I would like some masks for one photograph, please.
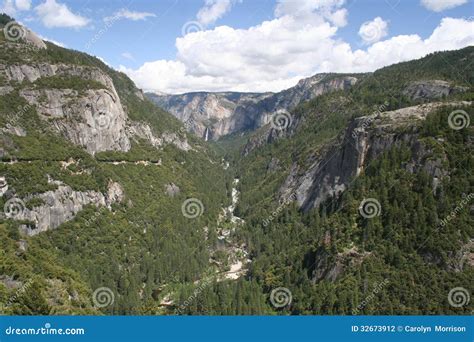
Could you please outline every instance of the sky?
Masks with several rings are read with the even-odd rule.
[[[474,0],[73,0],[0,0],[0,11],[9,14],[45,39],[68,48],[84,51],[101,59],[112,67],[128,74],[143,90],[173,94],[197,91],[235,91],[254,92],[279,91],[293,86],[301,79],[322,72],[362,72],[373,71],[384,66],[421,57],[435,51],[459,49],[474,44]]]

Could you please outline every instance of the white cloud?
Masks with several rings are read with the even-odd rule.
[[[462,19],[444,18],[428,39],[423,39],[418,35],[401,35],[374,43],[365,49],[355,49],[337,36],[338,26],[327,14],[341,10],[341,1],[324,1],[325,7],[315,7],[315,3],[322,4],[322,1],[310,1],[298,2],[302,6],[306,3],[313,12],[301,12],[299,6],[293,6],[294,1],[284,2],[280,1],[275,12],[275,18],[246,29],[236,29],[226,26],[217,27],[213,29],[190,33],[176,39],[177,57],[173,60],[162,60],[147,62],[137,69],[127,69],[121,65],[120,70],[126,72],[142,89],[172,93],[179,93],[204,90],[211,91],[278,91],[295,85],[299,79],[321,72],[361,72],[372,71],[383,66],[420,57],[434,51],[457,49],[474,44],[474,23]]]
[[[111,16],[110,17],[106,17],[105,16],[104,21],[109,21],[121,19],[126,19],[134,21],[142,20],[146,20],[146,18],[151,17],[156,17],[156,15],[152,13],[146,12],[141,12],[131,11],[127,9],[123,8],[122,8]]]
[[[299,0],[295,1],[289,0],[278,0],[275,12],[275,17],[281,17],[287,15],[297,18],[301,20],[307,19],[321,23],[326,20],[330,21],[333,24],[338,27],[344,27],[347,23],[347,9],[341,8],[344,4],[346,0]]]
[[[134,61],[135,59],[133,55],[129,52],[124,52],[120,55],[124,58],[127,59]]]
[[[461,5],[465,4],[469,1],[467,0],[421,0],[421,4],[427,9],[436,12],[440,12],[445,10],[448,9],[454,8]]]
[[[108,66],[112,68],[111,64],[110,64],[103,58],[99,56],[94,56]]]
[[[68,47],[67,46],[67,45],[63,43],[49,38],[41,35],[39,34],[37,34],[39,38],[40,38],[45,41],[50,41],[48,42],[54,43],[54,44],[64,48]]]
[[[49,28],[61,27],[70,28],[78,28],[86,26],[90,21],[86,18],[76,14],[70,11],[68,7],[64,4],[57,3],[56,0],[46,0],[45,2],[35,7],[35,10],[44,25]]]
[[[4,0],[1,7],[0,8],[0,12],[6,13],[8,15],[12,16],[12,17],[16,15],[16,9],[13,0]]]
[[[16,8],[21,11],[25,11],[30,9],[31,7],[31,0],[15,0]]]
[[[200,24],[206,26],[212,24],[222,17],[231,10],[232,6],[236,3],[236,0],[206,0],[205,5],[201,8],[197,14],[197,18]]]
[[[368,21],[362,24],[360,28],[358,33],[361,38],[365,44],[371,44],[379,41],[388,35],[388,22],[383,20],[381,17],[375,17],[372,21]]]
[[[4,0],[1,5],[0,8],[0,12],[2,12],[7,14],[11,16],[16,16],[18,11],[25,11],[30,9],[31,7],[31,0]]]

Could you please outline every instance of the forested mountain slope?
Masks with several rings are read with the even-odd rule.
[[[473,47],[457,51],[436,53],[415,61],[394,65],[365,76],[349,90],[323,95],[303,104],[278,121],[281,125],[266,125],[252,136],[237,158],[236,167],[240,176],[241,200],[236,212],[248,222],[240,237],[251,246],[250,253],[255,257],[249,273],[266,291],[283,286],[292,291],[292,304],[283,309],[286,313],[301,314],[367,313],[404,314],[467,313],[471,307],[455,308],[448,303],[448,292],[455,287],[471,288],[474,279],[473,264],[473,141],[472,118],[474,113],[473,98]],[[370,301],[359,307],[369,295]]]
[[[220,162],[211,151],[198,140],[187,135],[177,119],[152,105],[125,75],[111,69],[96,58],[42,41],[25,28],[18,26],[22,36],[18,39],[9,39],[1,33],[0,66],[0,138],[1,156],[0,169],[2,218],[0,222],[1,245],[0,286],[0,300],[6,313],[35,314],[84,313],[99,312],[91,294],[98,288],[108,287],[115,296],[114,303],[103,310],[112,313],[140,313],[146,302],[160,300],[159,290],[164,284],[193,282],[210,269],[209,257],[213,253],[212,242],[221,208],[230,201],[226,188],[226,177]],[[197,208],[181,208],[187,199],[196,199]],[[12,302],[17,292],[26,287],[25,295]],[[187,209],[195,218],[183,216]],[[3,25],[10,18],[2,17]]]

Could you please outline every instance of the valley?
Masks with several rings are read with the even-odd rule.
[[[420,59],[387,66],[371,73],[348,74],[326,73],[304,78],[293,87],[276,93],[200,92],[175,95],[143,93],[126,74],[115,70],[93,56],[47,42],[23,26],[24,38],[11,42],[0,32],[0,208],[0,311],[6,315],[423,315],[468,315],[473,303],[457,309],[445,300],[450,289],[459,286],[468,288],[474,279],[473,153],[474,85],[474,47],[430,54]],[[282,304],[275,300],[275,291],[283,289],[288,300]],[[98,293],[106,289],[109,301],[98,304]],[[0,28],[13,19],[0,15]],[[376,295],[363,301],[377,289]]]

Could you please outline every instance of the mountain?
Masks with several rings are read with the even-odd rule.
[[[284,126],[267,125],[252,133],[247,142],[234,156],[242,195],[235,214],[247,220],[240,236],[252,247],[248,250],[254,257],[249,273],[266,289],[286,287],[293,294],[292,303],[282,311],[293,314],[453,314],[470,311],[469,304],[457,311],[447,300],[449,291],[455,287],[468,288],[474,279],[473,220],[473,130],[471,124],[474,115],[473,66],[468,63],[474,56],[474,46],[462,50],[435,53],[418,60],[393,65],[362,76],[350,90],[328,93],[301,104],[286,117]]]
[[[28,29],[1,14],[0,18],[0,206],[4,209],[0,216],[0,313],[11,315],[108,314],[260,315],[361,314],[469,314],[473,305],[451,306],[448,295],[453,288],[469,288],[474,279],[473,158],[472,153],[474,104],[474,47],[431,54],[423,58],[382,68],[372,73],[352,75],[326,74],[303,80],[295,87],[276,94],[202,93],[160,97],[177,109],[173,115],[153,104],[124,73],[117,72],[94,57],[45,42]],[[186,126],[174,116],[182,112]],[[187,128],[199,135],[188,134]]]
[[[223,136],[248,131],[252,131],[268,123],[273,113],[280,111],[288,111],[293,109],[300,103],[331,91],[348,89],[357,82],[357,78],[349,75],[319,74],[302,80],[295,86],[277,93],[241,93],[233,92],[215,93],[201,92],[178,95],[166,95],[147,93],[146,96],[160,107],[168,111],[184,123],[189,131],[206,140],[217,139]]]
[[[2,15],[0,26],[13,24],[19,37],[8,36],[13,31],[1,30],[0,39],[0,207],[4,208],[0,222],[2,253],[0,268],[0,302],[4,307],[1,312],[12,314],[81,314],[100,313],[99,306],[94,303],[94,290],[106,287],[114,294],[114,305],[107,308],[109,313],[130,313],[144,309],[146,300],[151,300],[165,284],[189,282],[205,272],[219,267],[210,265],[209,260],[214,252],[218,217],[231,200],[226,189],[231,182],[224,173],[220,159],[196,138],[188,136],[178,120],[150,103],[127,76],[110,68],[96,58],[43,41],[26,28]],[[207,235],[203,227],[212,232]]]

